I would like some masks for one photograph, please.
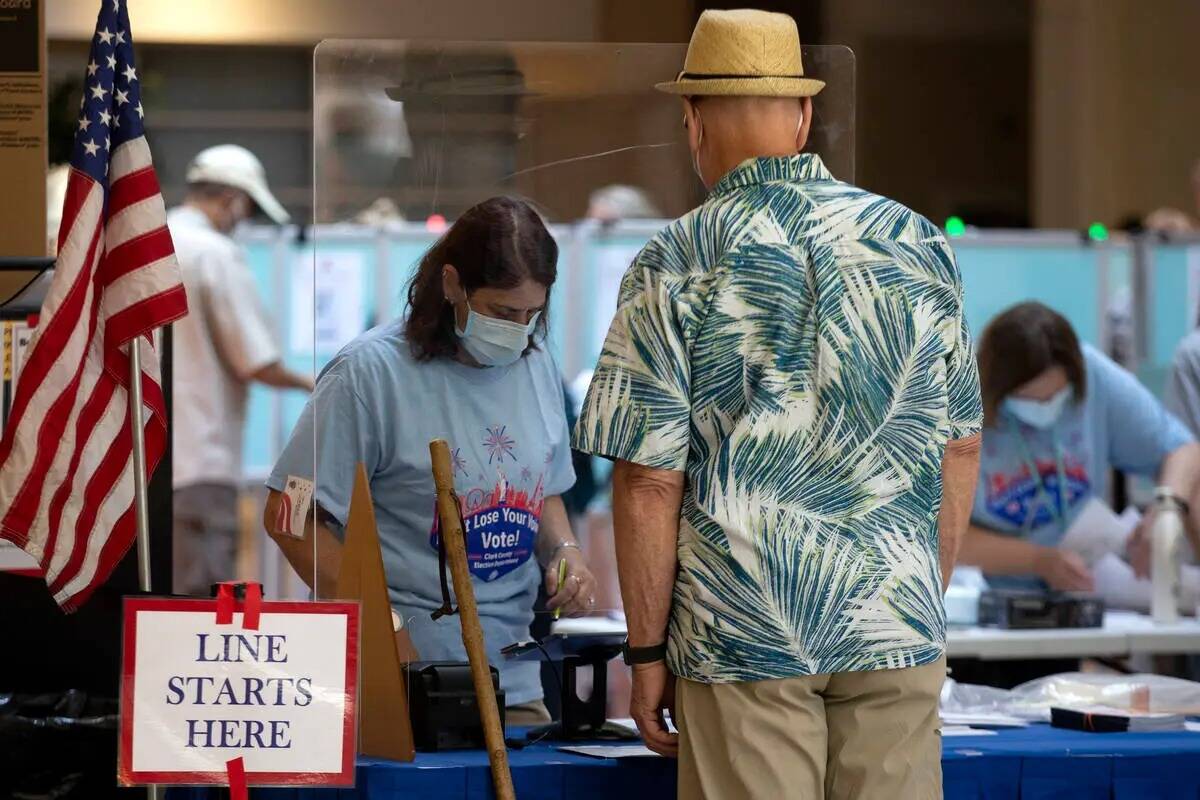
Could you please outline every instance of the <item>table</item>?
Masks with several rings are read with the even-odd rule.
[[[1200,653],[1200,622],[1191,617],[1169,625],[1157,625],[1146,615],[1125,611],[1110,611],[1105,614],[1103,627],[1091,629],[1008,630],[975,626],[951,626],[947,632],[947,658],[977,658],[987,660],[1055,658],[1119,657],[1137,654],[1177,654]],[[591,617],[557,621],[553,631],[566,633],[626,633],[625,621],[600,617]]]
[[[1080,800],[1200,800],[1200,733],[1186,732],[1122,734],[1099,734],[1060,730],[1041,724],[984,736],[946,738],[942,751],[946,800],[1049,800],[1056,797]],[[515,787],[520,800],[668,800],[675,797],[674,763],[665,759],[602,760],[562,753],[544,744],[509,753]],[[355,790],[255,789],[254,800],[483,800],[491,796],[487,758],[481,750],[419,755],[411,765],[360,758]],[[217,792],[212,789],[170,789],[166,800],[214,800]]]
[[[1194,619],[1184,619],[1170,625],[1156,625],[1148,616],[1126,611],[1110,611],[1105,614],[1103,628],[1087,629],[1008,630],[978,627],[951,627],[947,634],[947,656],[951,658],[978,658],[988,660],[1054,658],[1120,657],[1138,654],[1167,654],[1200,653],[1200,622]]]

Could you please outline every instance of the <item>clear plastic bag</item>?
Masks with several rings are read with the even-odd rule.
[[[1179,713],[1191,715],[1200,714],[1200,683],[1172,677],[1149,674],[1127,675],[1073,672],[1044,677],[1020,685],[1011,690],[961,683],[947,678],[941,695],[940,708],[943,714],[999,714],[1026,719],[1047,719],[1051,706],[1104,706],[1127,710]]]
[[[1049,676],[1020,685],[1012,690],[1012,702],[1019,706],[1058,706],[1101,705],[1116,708],[1143,711],[1200,714],[1200,683],[1173,677],[1150,674],[1119,675],[1113,674],[1075,672]]]

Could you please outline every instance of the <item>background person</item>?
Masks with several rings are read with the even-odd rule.
[[[679,756],[680,798],[912,798],[941,796],[937,706],[945,672],[942,602],[978,469],[979,386],[962,312],[959,273],[941,231],[907,208],[834,179],[816,155],[803,154],[821,81],[803,77],[797,28],[788,15],[742,11],[704,11],[697,24],[679,80],[658,87],[681,96],[693,166],[710,194],[705,204],[655,235],[625,275],[619,305],[575,433],[577,447],[616,460],[613,484],[614,523],[634,682],[631,712],[650,748]],[[671,706],[681,737],[669,734],[661,712]]]
[[[1197,479],[1200,475],[1200,448],[1189,433],[1137,379],[1090,345],[1081,344],[1067,319],[1039,302],[1017,304],[994,318],[982,334],[978,354],[986,422],[981,469],[970,525],[960,556],[961,562],[981,567],[992,586],[1090,591],[1095,588],[1091,572],[1080,556],[1057,546],[1079,511],[1092,498],[1108,501],[1111,470],[1157,478],[1160,492],[1193,510],[1188,527],[1194,542]],[[1142,518],[1135,540],[1145,539],[1153,523],[1154,508]],[[1144,559],[1133,564],[1145,573]]]
[[[461,500],[477,601],[491,663],[499,669],[508,707],[507,724],[547,723],[538,663],[509,663],[498,654],[501,647],[528,639],[542,569],[551,608],[579,615],[594,607],[595,582],[571,531],[561,495],[574,484],[560,371],[545,348],[547,296],[556,279],[557,246],[534,209],[520,200],[498,196],[467,210],[423,258],[409,288],[407,316],[359,336],[327,365],[267,483],[270,490],[263,523],[299,575],[325,598],[334,594],[356,465],[363,462],[369,476],[392,606],[403,620],[423,661],[466,661],[458,616],[430,619],[442,603],[435,521],[435,494],[427,444],[440,437],[450,442],[457,493]],[[312,479],[315,459],[318,518],[299,539],[275,530],[278,503],[290,475]],[[557,565],[566,560],[566,584],[557,586]],[[319,553],[314,565],[313,536]]]
[[[220,145],[200,152],[186,172],[188,187],[184,203],[168,212],[168,222],[189,300],[189,314],[173,326],[173,581],[175,593],[209,596],[211,583],[236,577],[239,487],[242,477],[242,446],[249,386],[255,381],[272,387],[310,391],[313,379],[285,368],[271,322],[261,303],[241,246],[230,236],[239,223],[250,218],[257,207],[278,225],[288,222],[288,215],[267,187],[264,168],[252,152],[235,145]]]

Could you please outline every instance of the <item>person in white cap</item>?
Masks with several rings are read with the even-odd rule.
[[[966,529],[978,467],[982,412],[979,377],[963,316],[961,278],[946,239],[932,223],[897,203],[837,180],[807,145],[820,80],[804,75],[797,27],[787,15],[736,9],[701,14],[679,77],[657,88],[682,97],[689,150],[708,197],[700,207],[665,227],[640,253],[623,279],[618,307],[576,429],[575,448],[613,459],[614,534],[628,634],[624,657],[633,667],[631,714],[651,749],[679,757],[679,798],[921,800],[942,797],[938,705],[945,674],[945,618],[942,595]],[[668,729],[663,710],[670,709],[679,736]]]
[[[228,144],[209,148],[196,155],[186,172],[187,193],[182,204],[168,212],[168,221],[189,299],[190,314],[173,326],[173,540],[174,592],[207,596],[212,582],[236,578],[237,504],[244,420],[249,386],[253,381],[280,388],[312,391],[313,379],[286,368],[269,319],[261,303],[240,245],[230,236],[236,224],[251,217],[256,207],[277,224],[285,224],[290,217],[268,188],[264,168],[256,156],[242,147]]]

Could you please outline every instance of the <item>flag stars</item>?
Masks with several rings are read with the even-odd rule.
[[[120,4],[119,0],[113,0],[113,9],[116,14],[120,11]]]
[[[106,107],[99,112],[99,120],[103,125],[108,126],[111,124],[112,115]]]
[[[110,138],[107,136],[105,136],[104,144],[103,146],[106,151],[110,149]]]
[[[99,145],[95,144],[93,140],[89,140],[83,143],[83,146],[87,152],[87,155],[91,156],[95,156],[99,149]]]
[[[111,55],[105,57],[108,65],[108,69],[115,70],[116,66],[116,58]]]
[[[136,111],[140,119],[144,119],[144,110],[141,102],[139,102],[135,108]]]
[[[115,93],[116,101],[119,106],[124,105],[128,103],[128,93],[119,89],[117,89]]]
[[[131,83],[137,80],[137,76],[135,68],[131,65],[128,65],[125,69],[123,73],[125,78],[127,82]]]
[[[105,26],[105,28],[97,32],[96,36],[105,44],[111,44],[114,35]]]
[[[115,35],[116,40],[117,44],[125,44],[126,42],[124,31],[118,30]]]
[[[95,62],[93,57],[87,66],[87,72],[89,77],[95,76],[97,71],[99,67]]]
[[[93,99],[104,100],[105,96],[109,91],[100,85],[90,87]]]
[[[119,129],[120,125],[120,120],[118,116],[114,116],[112,119],[112,127],[114,130]]]

